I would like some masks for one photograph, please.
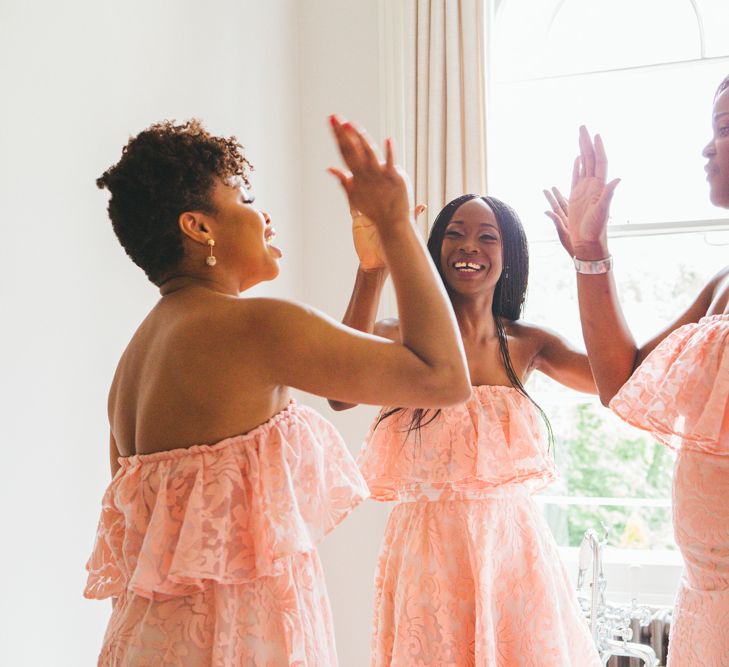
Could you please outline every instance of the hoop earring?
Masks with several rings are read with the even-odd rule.
[[[207,238],[207,244],[210,249],[210,254],[206,258],[206,264],[211,267],[216,265],[217,260],[213,253],[213,248],[215,245],[215,241],[211,238]]]

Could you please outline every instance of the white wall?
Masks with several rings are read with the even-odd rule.
[[[5,279],[0,285],[2,328],[0,336],[0,441],[4,446],[0,506],[2,525],[0,617],[0,665],[62,667],[94,664],[111,605],[82,599],[84,564],[92,545],[101,496],[108,481],[106,395],[115,364],[134,329],[157,298],[157,292],[120,249],[105,212],[107,194],[95,189],[94,179],[117,158],[129,135],[162,118],[201,117],[212,132],[238,135],[256,168],[252,178],[259,204],[271,213],[286,255],[280,279],[258,289],[256,293],[302,299],[337,317],[344,311],[356,265],[345,200],[325,168],[337,161],[325,117],[333,111],[357,120],[381,140],[377,0],[215,0],[203,6],[191,0],[104,2],[85,0],[63,3],[8,0],[0,4],[0,188],[5,236],[0,253]],[[366,502],[321,546],[334,610],[341,664],[353,667],[368,665],[374,570],[387,508]],[[343,415],[331,412],[321,398],[300,396],[335,422],[355,453],[376,410],[364,407]]]
[[[302,296],[301,152],[299,114],[297,4],[294,0],[141,1],[75,0],[68,2],[5,0],[0,4],[0,198],[3,220],[0,357],[2,471],[0,487],[1,534],[0,665],[76,667],[95,664],[110,604],[82,599],[84,563],[90,552],[102,493],[109,479],[105,400],[114,366],[132,331],[156,299],[156,292],[118,246],[105,212],[106,195],[95,189],[94,179],[117,158],[129,135],[162,118],[200,116],[214,132],[238,135],[255,165],[254,184],[259,203],[271,213],[288,256],[278,282],[258,292],[295,298]]]
[[[325,118],[334,112],[361,123],[378,142],[383,138],[381,96],[378,55],[379,24],[377,0],[306,0],[300,19],[301,132],[304,161],[309,167],[303,175],[305,220],[303,269],[305,301],[336,317],[344,313],[356,271],[357,261],[352,245],[347,202],[336,182],[322,167],[338,163]],[[388,507],[372,501],[366,501],[325,540],[320,549],[328,584],[335,624],[340,665],[348,667],[364,667],[369,664],[369,646],[373,607],[373,578]],[[354,454],[358,450],[376,410],[367,406],[342,413],[331,412],[324,400],[307,396],[306,401],[317,408],[338,427]]]

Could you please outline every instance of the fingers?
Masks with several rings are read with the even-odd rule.
[[[414,216],[416,219],[427,209],[427,205],[423,204],[417,204],[414,210]]]
[[[594,142],[595,152],[595,176],[603,182],[605,182],[607,175],[608,162],[602,139],[600,135],[596,133]]]
[[[568,228],[564,223],[564,222],[558,215],[551,211],[545,211],[545,214],[552,220],[561,243],[571,254],[571,240]]]
[[[595,175],[595,152],[592,141],[587,129],[584,125],[579,127],[579,143],[582,160],[583,174],[585,176],[590,177]]]
[[[395,165],[394,148],[394,141],[392,138],[388,137],[385,142],[386,166],[388,170],[393,169]]]
[[[568,203],[556,187],[553,187],[551,192],[545,189],[543,192],[554,213],[561,219],[566,220],[568,217]]]
[[[383,163],[375,145],[365,130],[353,123],[347,123],[359,147],[365,165],[369,168],[377,168]]]
[[[609,191],[610,198],[617,187],[617,185],[621,182],[621,178],[618,178],[614,179],[605,186],[606,190]]]
[[[564,214],[568,214],[568,201],[561,193],[555,185],[552,189],[552,193],[562,209],[566,213]]]
[[[365,130],[352,122],[344,122],[335,115],[331,115],[330,122],[343,159],[345,163],[353,173],[363,170],[380,170],[384,167],[376,145]],[[385,145],[386,159],[385,164],[386,168],[395,168],[394,143],[391,139],[387,139]]]
[[[345,191],[345,193],[349,196],[352,176],[348,174],[337,168],[327,168],[327,172],[331,174],[337,178]]]
[[[364,158],[361,144],[354,128],[350,123],[343,123],[335,114],[329,117],[331,127],[335,136],[341,156],[348,168],[352,171],[354,171],[362,166]]]
[[[580,177],[582,169],[582,160],[580,156],[577,156],[573,164],[572,178],[571,187],[573,191]]]
[[[552,194],[549,190],[543,189],[543,193],[553,211],[556,212],[559,210],[559,206],[557,202]]]
[[[605,186],[601,195],[598,201],[598,206],[601,211],[607,212],[609,208],[615,190],[620,182],[621,178],[616,178]]]
[[[563,213],[560,205],[553,195],[550,191],[545,189],[543,193],[553,211],[558,214]]]
[[[569,232],[567,226],[559,215],[551,211],[545,211],[545,215],[547,215],[553,222],[560,237],[564,236],[569,237]]]

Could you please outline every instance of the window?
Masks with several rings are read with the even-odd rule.
[[[623,307],[637,341],[644,340],[671,321],[714,273],[725,265],[729,231],[726,212],[710,205],[701,152],[711,133],[711,103],[718,83],[729,73],[729,4],[723,0],[612,0],[558,0],[536,3],[530,0],[502,0],[495,5],[488,66],[488,191],[517,208],[529,236],[532,261],[526,319],[549,326],[578,343],[581,339],[573,269],[546,215],[542,189],[554,185],[568,193],[572,162],[577,153],[577,128],[581,124],[602,135],[608,152],[611,177],[622,177],[613,202],[610,224],[611,244]],[[593,398],[571,392],[539,375],[527,387],[551,418],[556,440],[555,455],[563,477],[544,500],[549,522],[560,544],[577,546],[586,528],[606,525],[612,545],[629,548],[674,549],[670,516],[671,452],[647,435],[623,424]]]

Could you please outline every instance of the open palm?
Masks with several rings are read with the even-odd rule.
[[[563,246],[574,257],[579,248],[606,241],[610,202],[620,179],[606,183],[607,169],[607,159],[601,136],[597,134],[593,140],[583,125],[580,129],[580,155],[574,163],[569,201],[566,201],[555,187],[552,192],[544,191],[553,211],[546,213],[554,223]]]

